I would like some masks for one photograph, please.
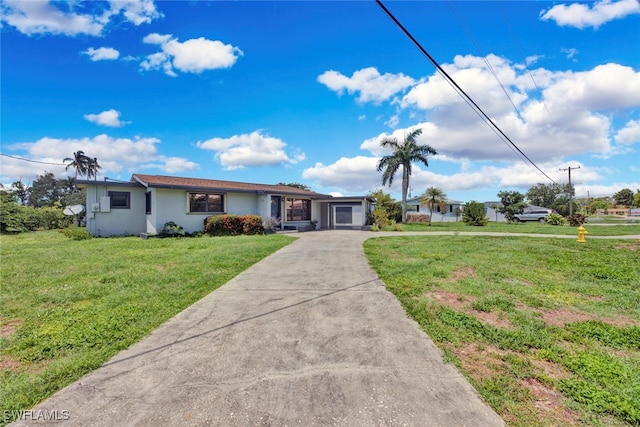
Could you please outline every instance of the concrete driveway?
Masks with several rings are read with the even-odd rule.
[[[454,367],[443,363],[441,353],[414,321],[408,319],[402,307],[369,267],[363,254],[362,243],[366,238],[384,235],[358,231],[324,231],[296,234],[300,239],[261,261],[160,327],[141,341],[116,356],[100,368],[77,381],[34,408],[31,417],[54,415],[59,421],[23,419],[13,425],[114,426],[200,426],[318,426],[503,426],[503,420],[480,400],[476,392]]]

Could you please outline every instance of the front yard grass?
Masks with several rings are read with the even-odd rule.
[[[461,222],[436,222],[435,216],[431,226],[426,223],[419,223],[397,224],[396,227],[400,227],[403,231],[413,231],[436,232],[446,231],[459,232],[497,232],[516,233],[539,234],[570,235],[577,235],[577,227],[565,225],[566,226],[555,226],[548,224],[540,224],[537,222],[513,223],[497,222],[490,222],[485,226],[471,226]],[[588,232],[587,239],[591,236],[610,236],[633,235],[640,235],[640,224],[637,223],[625,225],[614,223],[619,225],[601,225],[603,221],[597,222],[587,223],[584,225]],[[391,227],[388,231],[392,231]]]
[[[55,231],[0,236],[1,265],[0,314],[0,409],[9,412],[29,409],[40,401],[99,366],[121,350],[133,344],[161,324],[261,259],[290,243],[294,239],[282,235],[142,240],[136,237],[74,241]]]
[[[525,237],[458,236],[409,236],[374,238],[365,242],[365,252],[370,263],[390,291],[396,295],[408,313],[443,351],[445,359],[455,364],[474,386],[486,402],[512,426],[640,425],[640,240],[589,240],[584,245],[568,239],[533,239]],[[536,225],[554,230],[558,227]]]

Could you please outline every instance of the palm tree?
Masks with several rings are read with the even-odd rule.
[[[92,158],[94,159],[89,159],[87,170],[87,177],[90,178],[97,178],[98,171],[103,168],[97,163],[97,158]]]
[[[74,178],[77,179],[78,175],[82,176],[87,174],[88,163],[91,159],[85,155],[83,151],[78,151],[73,153],[73,158],[68,157],[63,160],[63,162],[70,162],[66,165],[65,172],[70,168],[74,168],[75,172]]]
[[[411,167],[413,162],[419,162],[428,167],[428,156],[437,154],[436,150],[428,145],[421,145],[417,144],[416,139],[422,133],[422,129],[419,128],[406,135],[403,142],[399,143],[396,138],[384,138],[381,143],[381,147],[393,149],[393,153],[384,157],[378,162],[377,171],[380,172],[384,170],[382,180],[383,187],[387,183],[391,186],[395,175],[400,168],[402,168],[402,222],[406,224],[407,218],[406,201],[410,178],[412,171]]]
[[[439,207],[441,212],[445,212],[447,196],[440,188],[434,187],[430,187],[421,195],[420,200],[421,204],[426,204],[430,211],[429,222],[429,226],[431,226],[432,218],[434,210]]]
[[[89,178],[96,177],[98,170],[102,168],[97,162],[97,158],[92,159],[85,155],[83,151],[78,151],[73,153],[73,158],[66,157],[62,162],[69,162],[66,166],[65,170],[67,170],[71,167],[75,169],[75,179],[77,179],[78,175],[83,176],[85,175]]]

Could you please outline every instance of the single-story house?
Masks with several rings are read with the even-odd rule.
[[[407,200],[407,211],[408,215],[432,215],[431,222],[455,222],[461,220],[462,214],[463,202],[454,200],[444,200],[444,209],[441,209],[441,206],[437,205],[433,213],[430,210],[426,203],[422,203],[420,197],[416,197]]]
[[[336,197],[284,185],[269,185],[207,179],[138,174],[133,174],[130,181],[120,181],[107,178],[100,180],[78,180],[78,187],[87,189],[86,210],[86,226],[88,231],[95,236],[159,234],[167,222],[173,222],[183,227],[186,232],[203,231],[205,217],[218,214],[259,215],[266,221],[270,218],[277,218],[279,222],[278,229],[308,229],[313,223],[317,229],[355,228],[360,229],[366,225],[367,217],[373,200],[367,197]]]

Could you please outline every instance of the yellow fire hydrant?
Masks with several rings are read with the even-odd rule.
[[[584,226],[581,225],[578,229],[578,238],[577,242],[584,243],[586,242],[586,236],[588,233],[584,227]]]

